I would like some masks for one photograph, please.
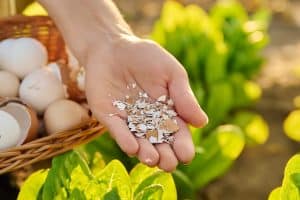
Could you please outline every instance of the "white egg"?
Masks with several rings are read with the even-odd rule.
[[[20,78],[24,78],[25,76],[33,71],[46,65],[48,58],[47,51],[45,47],[40,42],[35,39],[31,38],[19,38],[14,41],[12,46],[6,50],[8,50],[8,52],[2,59],[2,68],[15,74]]]
[[[79,125],[84,122],[88,121],[89,118],[88,111],[85,109],[79,104],[73,101],[69,100],[60,100],[53,103],[49,106],[45,112],[44,119],[46,129],[49,135],[50,134],[69,130]]]
[[[58,78],[61,82],[63,82],[61,73],[59,65],[55,62],[53,62],[49,63],[46,67]]]
[[[10,50],[14,43],[15,39],[6,39],[0,42],[0,69],[4,68],[2,66],[4,65],[3,60],[3,58],[8,57],[9,57],[9,53],[12,51]]]
[[[4,150],[11,147],[17,146],[18,143],[22,136],[21,135],[21,129],[16,119],[10,114],[4,111],[0,111],[0,150]]]
[[[5,97],[16,97],[18,94],[18,92],[20,84],[19,80],[17,76],[9,72],[5,71],[0,71],[0,96]]]
[[[65,92],[64,87],[60,80],[49,70],[47,68],[43,68],[35,71],[26,76],[22,82],[20,88],[19,93],[21,100],[22,100],[29,105],[36,111],[41,115],[49,105],[53,102],[57,100],[65,98]]]

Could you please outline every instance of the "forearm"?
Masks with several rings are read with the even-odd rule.
[[[129,27],[122,17],[118,9],[111,0],[38,0],[47,10],[50,16],[52,17],[62,33],[67,43],[76,55],[80,57],[87,47],[94,44],[96,39],[98,44],[102,44],[104,45],[120,37],[124,34],[132,34],[132,33]]]

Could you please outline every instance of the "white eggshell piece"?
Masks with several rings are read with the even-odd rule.
[[[31,38],[19,38],[14,41],[12,46],[13,47],[9,48],[9,53],[2,59],[3,63],[2,67],[6,70],[11,72],[15,74],[20,78],[24,78],[25,76],[33,71],[46,65],[48,58],[47,51],[45,47],[40,42],[35,39]]]
[[[31,117],[29,112],[27,111],[26,106],[23,105],[19,103],[9,103],[9,104],[2,108],[0,109],[12,115],[17,121],[19,125],[21,130],[21,134],[18,142],[17,145],[21,145],[26,139],[30,129],[31,125]]]
[[[69,100],[60,100],[51,104],[47,109],[44,115],[44,118],[45,124],[48,134],[51,134],[63,131],[66,131],[88,120],[89,118],[88,112],[79,104],[73,101]]]
[[[60,80],[49,70],[47,68],[43,68],[37,70],[25,77],[21,84],[19,92],[20,97],[23,101],[29,105],[36,111],[41,115],[49,105],[55,101],[61,99],[65,99],[65,94],[64,87]]]
[[[86,74],[84,69],[82,67],[81,69],[77,75],[77,81],[76,79],[77,83],[78,89],[82,91],[85,91],[85,74]]]
[[[0,71],[0,96],[5,97],[16,97],[18,94],[20,84],[19,80],[17,76],[7,71]]]
[[[62,77],[59,65],[55,62],[52,62],[48,64],[47,67],[62,83]]]
[[[17,121],[13,116],[6,112],[0,110],[0,150],[4,150],[9,148],[12,147],[17,146],[20,140],[21,136],[21,129]]]

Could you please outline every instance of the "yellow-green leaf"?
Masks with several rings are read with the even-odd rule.
[[[158,184],[162,186],[163,188],[162,200],[176,200],[177,198],[176,188],[172,177],[170,173],[166,173],[157,168],[152,168],[148,167],[145,165],[140,163],[134,167],[130,173],[130,176],[133,190],[136,195],[144,189],[149,186],[153,184]]]
[[[33,200],[38,199],[39,194],[42,187],[47,176],[48,172],[48,170],[40,170],[30,175],[30,177],[26,180],[21,188],[20,192],[18,196],[17,200]]]
[[[39,3],[35,2],[31,4],[26,7],[22,13],[24,15],[28,16],[43,15],[45,16],[49,14],[47,12]]]
[[[279,188],[275,188],[270,194],[268,198],[268,200],[281,200],[280,194],[281,190],[281,187],[277,187]]]
[[[127,200],[132,198],[132,190],[130,182],[130,178],[125,168],[121,162],[117,160],[113,160],[105,167],[97,177],[99,183],[101,183],[101,190],[103,195],[109,192],[115,188],[117,189],[119,195],[121,200]]]
[[[280,195],[282,200],[300,200],[299,189],[297,184],[295,184],[293,177],[294,174],[300,173],[300,154],[298,154],[294,156],[289,160],[285,169],[285,172],[282,187]]]
[[[290,113],[286,119],[285,118],[284,125],[284,130],[287,136],[292,139],[296,141],[300,141],[300,109],[298,110],[296,110]]]

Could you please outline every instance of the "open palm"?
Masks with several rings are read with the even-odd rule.
[[[190,88],[187,75],[184,69],[176,59],[154,42],[147,40],[140,39],[136,37],[123,38],[107,49],[99,48],[95,46],[89,49],[86,61],[87,76],[86,89],[87,97],[92,111],[96,118],[107,127],[111,134],[123,151],[130,155],[136,155],[140,161],[150,166],[158,165],[162,169],[166,171],[170,171],[174,170],[179,162],[188,163],[193,159],[195,152],[190,133],[187,127],[187,123],[200,127],[207,123],[207,117],[198,104]],[[145,139],[135,138],[128,128],[125,121],[126,113],[122,113],[112,105],[112,100],[121,99],[130,93],[127,86],[133,83],[137,84],[137,90],[144,91],[149,94],[151,98],[155,99],[162,95],[168,95],[174,102],[176,111],[179,116],[177,119],[180,129],[175,135],[175,142],[171,145],[165,143],[153,145]],[[111,113],[119,113],[119,115],[110,116]]]

